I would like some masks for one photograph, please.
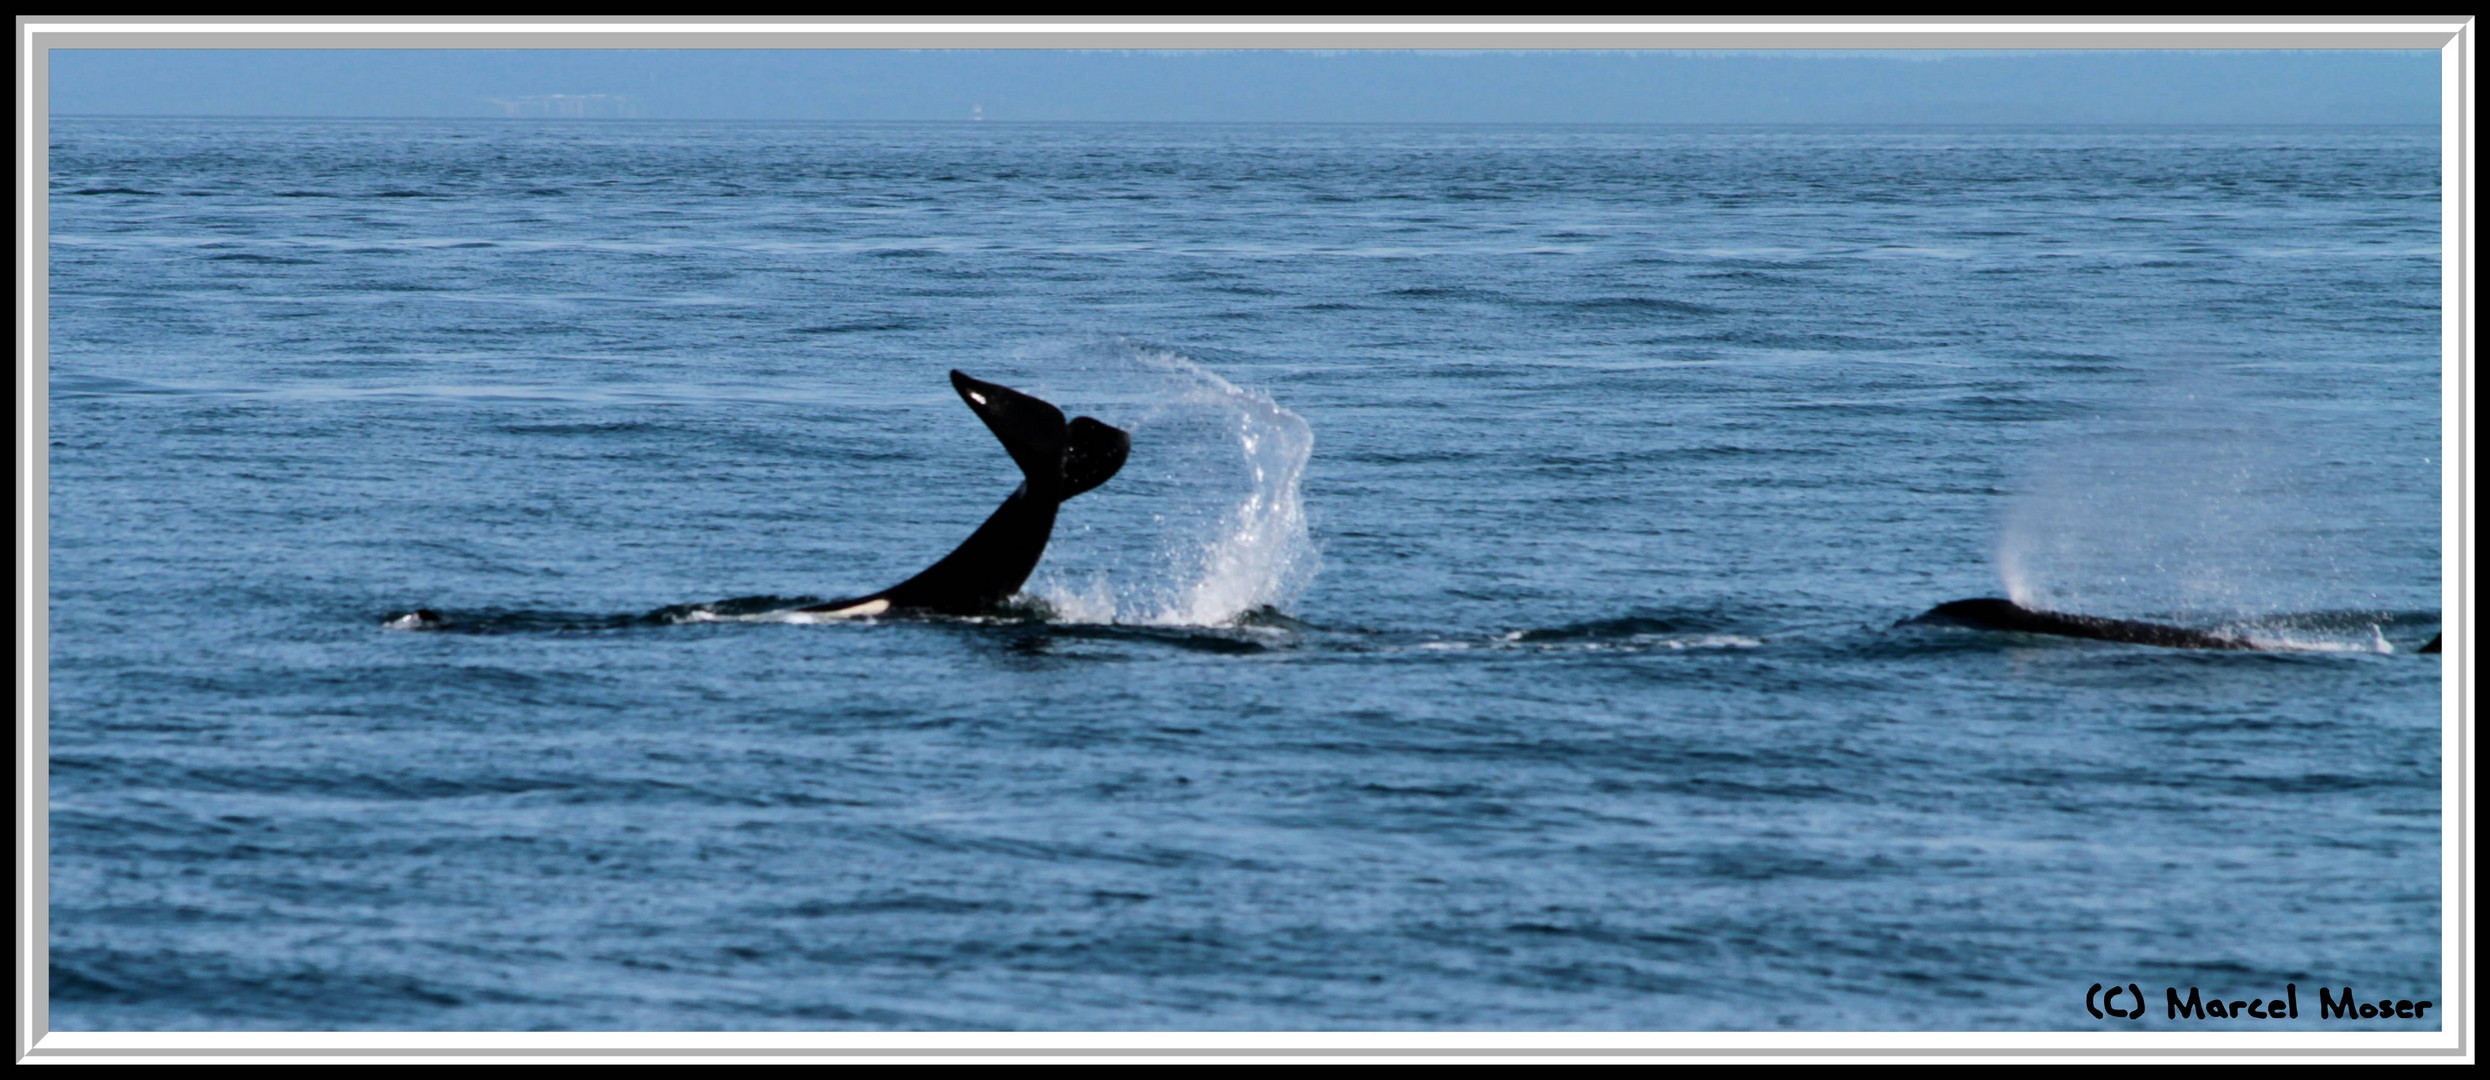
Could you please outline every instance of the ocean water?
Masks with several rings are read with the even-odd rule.
[[[2440,1000],[2441,808],[2439,609],[2440,191],[2434,130],[2316,128],[1627,128],[53,119],[50,154],[49,548],[51,1025],[74,1029],[2437,1029],[2440,1020],[2318,1020],[2315,990]],[[994,618],[807,625],[745,615],[887,587],[951,550],[1019,479],[945,382],[954,367],[1131,430],[1126,471],[1068,505],[1025,597]],[[2216,654],[1899,623],[1947,599],[1986,597],[2252,634],[2275,650]],[[2298,1020],[2169,1020],[2163,987],[2228,999],[2284,995],[2302,999]],[[2093,1019],[2086,988],[2136,983],[2153,1006],[2144,1020]],[[387,625],[418,606],[448,619],[420,633]]]

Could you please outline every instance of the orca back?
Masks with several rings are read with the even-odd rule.
[[[1987,629],[2179,648],[2226,650],[2252,650],[2257,647],[2246,640],[2183,627],[2029,609],[2004,598],[1977,598],[1944,603],[1911,621],[1952,622]]]

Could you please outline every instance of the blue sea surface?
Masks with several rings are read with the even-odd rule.
[[[1702,1029],[2437,1030],[2441,1019],[2320,1020],[2316,989],[2441,1001],[2441,661],[2416,651],[2440,624],[2440,154],[2434,129],[1498,127],[53,119],[49,163],[50,1018],[53,1029]],[[944,378],[955,367],[1132,431],[1126,471],[1068,505],[1026,595],[995,617],[799,624],[768,612],[887,587],[950,551],[1020,475]],[[2208,653],[1903,622],[1942,601],[1999,594],[2039,607],[2249,634],[2272,650]],[[2164,987],[2226,1000],[2284,995],[2297,1020],[2169,1020]],[[2086,988],[2136,983],[2153,1006],[2142,1020],[2094,1019]],[[442,612],[437,630],[392,628],[412,608]]]

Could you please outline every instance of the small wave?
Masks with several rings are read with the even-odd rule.
[[[1011,644],[1017,652],[1052,654],[1087,645],[1113,644],[1167,647],[1183,651],[1230,655],[1262,654],[1290,643],[1289,634],[1264,628],[1234,627],[1229,628],[1068,623],[1036,623],[1019,626]]]
[[[790,332],[802,334],[837,334],[894,331],[917,329],[917,324],[907,320],[883,320],[832,324],[792,328]]]
[[[319,260],[294,257],[265,255],[250,253],[230,253],[209,256],[208,261],[244,262],[285,265],[317,265]]]
[[[213,390],[167,386],[131,379],[97,375],[57,374],[50,379],[51,395],[65,397],[95,397],[125,395],[180,396],[217,392]]]
[[[1829,334],[1785,333],[1750,328],[1731,330],[1701,335],[1689,340],[1761,348],[1828,352],[1895,351],[1913,348],[1915,343],[1884,338]]]
[[[1663,618],[1629,616],[1629,617],[1574,624],[1555,628],[1518,630],[1506,635],[1505,641],[1534,642],[1592,640],[1643,637],[1680,632],[1689,629],[1682,621]]]
[[[1556,653],[1639,652],[1757,648],[1769,643],[1766,637],[1724,624],[1726,620],[1707,613],[1682,613],[1668,616],[1637,615],[1543,628],[1527,628],[1474,636],[1453,636],[1384,634],[1373,644],[1388,651],[1410,649],[1422,652],[1461,652],[1515,650]]]
[[[680,429],[673,426],[642,421],[616,421],[597,423],[521,424],[502,425],[497,428],[500,432],[517,435],[556,435],[625,436],[672,433]]]
[[[1512,298],[1506,294],[1492,290],[1465,286],[1418,286],[1390,290],[1386,295],[1414,299],[1442,299],[1488,301],[1508,301]]]
[[[1753,624],[1759,612],[1748,607],[1721,600],[1694,600],[1673,605],[1645,607],[1612,617],[1567,623],[1552,627],[1520,629],[1507,634],[1503,640],[1522,642],[1547,642],[1667,637],[1687,639],[1710,635],[1732,635]]]
[[[1533,631],[1515,631],[1501,640],[1510,644],[1583,651],[1716,649],[1721,648],[1754,648],[1766,644],[1763,638],[1729,633],[1674,635],[1659,633],[1640,633],[1594,637],[1560,636]]]
[[[791,916],[801,918],[822,918],[899,913],[949,915],[1012,911],[1010,903],[964,900],[947,897],[904,893],[894,893],[882,896],[842,901],[821,899],[809,900],[781,908],[762,907],[757,913],[766,916]]]
[[[1621,311],[1652,312],[1683,315],[1715,315],[1727,313],[1724,309],[1691,302],[1644,296],[1608,296],[1567,303],[1562,306],[1585,311]]]

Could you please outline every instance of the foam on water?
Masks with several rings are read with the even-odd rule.
[[[2306,631],[2245,628],[2237,633],[2257,648],[2264,651],[2379,654],[2392,654],[2397,652],[2378,626],[2370,626],[2365,637],[2358,640],[2314,636]]]

